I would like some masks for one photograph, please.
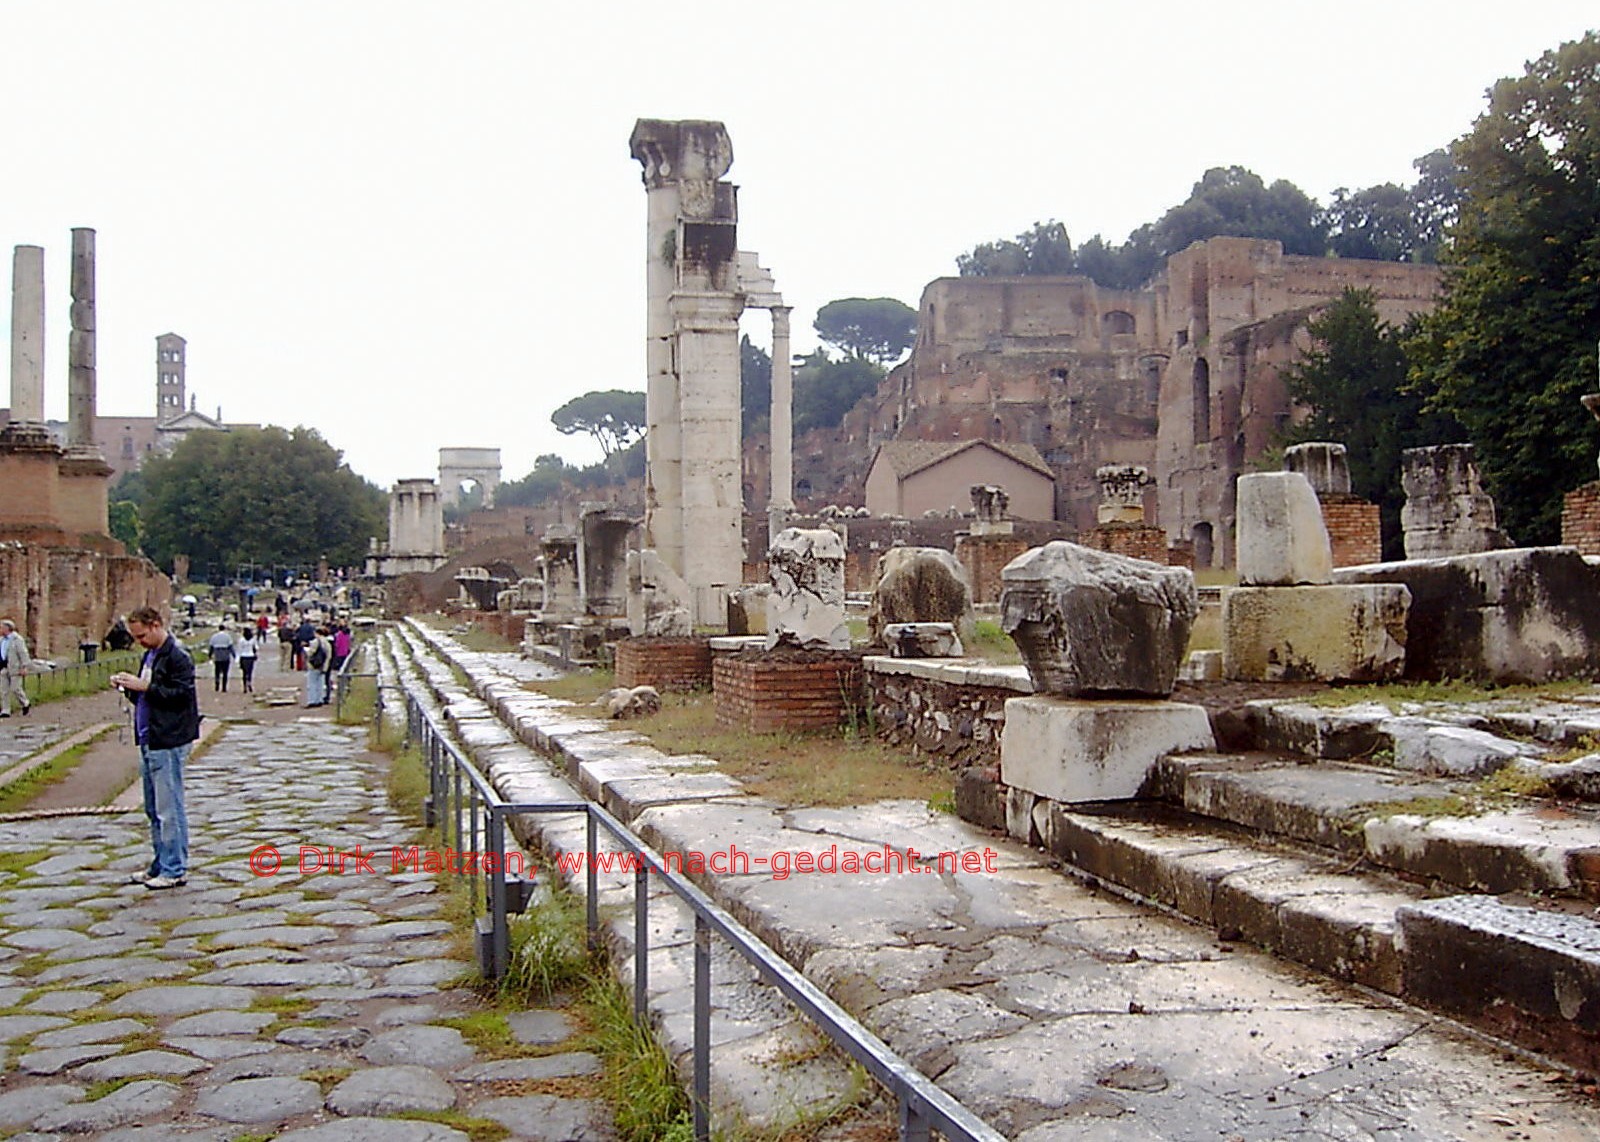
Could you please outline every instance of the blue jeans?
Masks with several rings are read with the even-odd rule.
[[[141,745],[141,769],[145,812],[150,822],[154,855],[150,868],[150,876],[181,877],[186,876],[188,857],[188,828],[184,802],[183,771],[193,743],[170,749],[154,749]]]

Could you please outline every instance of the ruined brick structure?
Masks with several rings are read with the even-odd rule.
[[[1600,482],[1591,482],[1569,492],[1564,496],[1561,529],[1562,544],[1573,546],[1586,556],[1600,556]]]
[[[933,281],[924,290],[913,354],[826,439],[815,434],[796,442],[797,502],[803,507],[826,501],[859,504],[870,458],[883,441],[978,439],[1032,444],[1056,474],[1056,518],[1083,534],[1094,528],[1100,495],[1095,469],[1110,464],[1145,465],[1154,476],[1154,519],[1170,543],[1189,542],[1199,567],[1233,563],[1234,479],[1273,445],[1294,414],[1278,372],[1307,346],[1305,323],[1349,286],[1373,290],[1380,319],[1396,323],[1433,306],[1440,282],[1436,266],[1284,255],[1278,241],[1215,237],[1174,255],[1160,274],[1140,290],[1111,290],[1082,277],[949,278]],[[747,471],[760,466],[759,455],[748,457]]]

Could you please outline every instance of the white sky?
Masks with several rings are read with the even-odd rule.
[[[65,418],[70,228],[97,229],[99,409],[105,415],[153,415],[156,335],[173,330],[189,341],[188,391],[230,421],[314,426],[373,482],[435,475],[440,446],[500,447],[507,480],[524,474],[544,451],[584,464],[599,457],[587,438],[561,436],[548,419],[565,400],[594,388],[644,389],[644,192],[626,144],[636,118],[721,118],[733,139],[743,249],[758,251],[795,310],[796,352],[811,349],[814,309],[837,297],[894,296],[915,307],[926,282],[953,273],[956,254],[1055,216],[1079,243],[1098,231],[1114,242],[1182,200],[1207,166],[1239,164],[1326,201],[1334,187],[1413,181],[1412,160],[1463,133],[1483,108],[1486,87],[1600,20],[1592,0],[1450,0],[1080,3],[1069,0],[808,0],[798,3],[415,0],[0,0],[0,244],[46,247],[48,415]],[[768,344],[767,314],[752,312],[743,329]],[[0,336],[9,337],[9,305],[0,305]]]

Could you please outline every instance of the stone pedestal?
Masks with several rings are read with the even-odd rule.
[[[1001,781],[1015,789],[1065,803],[1128,799],[1138,795],[1153,764],[1165,754],[1216,748],[1207,712],[1199,706],[1155,700],[1089,701],[1032,696],[1009,699],[1005,705],[1005,724],[1001,744]]]
[[[1331,547],[1315,490],[1305,476],[1290,471],[1241,475],[1237,482],[1237,542],[1236,565],[1242,586],[1292,586],[1298,584],[1324,584],[1330,581],[1332,568]]]
[[[1242,587],[1223,592],[1223,675],[1236,681],[1334,681],[1379,682],[1401,678],[1405,665],[1406,625],[1411,593],[1398,583],[1356,586]]]
[[[851,643],[845,615],[844,562],[845,547],[838,533],[827,529],[788,529],[775,538],[767,556],[772,588],[768,601],[767,640],[768,650],[781,645],[812,649],[848,649]]]
[[[1482,487],[1471,444],[1456,444],[1404,450],[1401,481],[1407,498],[1401,513],[1405,553],[1408,560],[1432,559],[1485,552],[1507,547],[1506,537],[1498,528],[1495,504]]]

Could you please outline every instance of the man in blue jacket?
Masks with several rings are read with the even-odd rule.
[[[140,750],[145,812],[150,821],[154,854],[148,873],[134,875],[129,880],[155,890],[174,888],[187,882],[188,832],[184,802],[183,771],[200,726],[193,659],[167,629],[161,614],[152,607],[141,607],[128,615],[128,628],[145,652],[139,673],[118,672],[109,678],[112,685],[123,692],[135,706],[135,734]]]

